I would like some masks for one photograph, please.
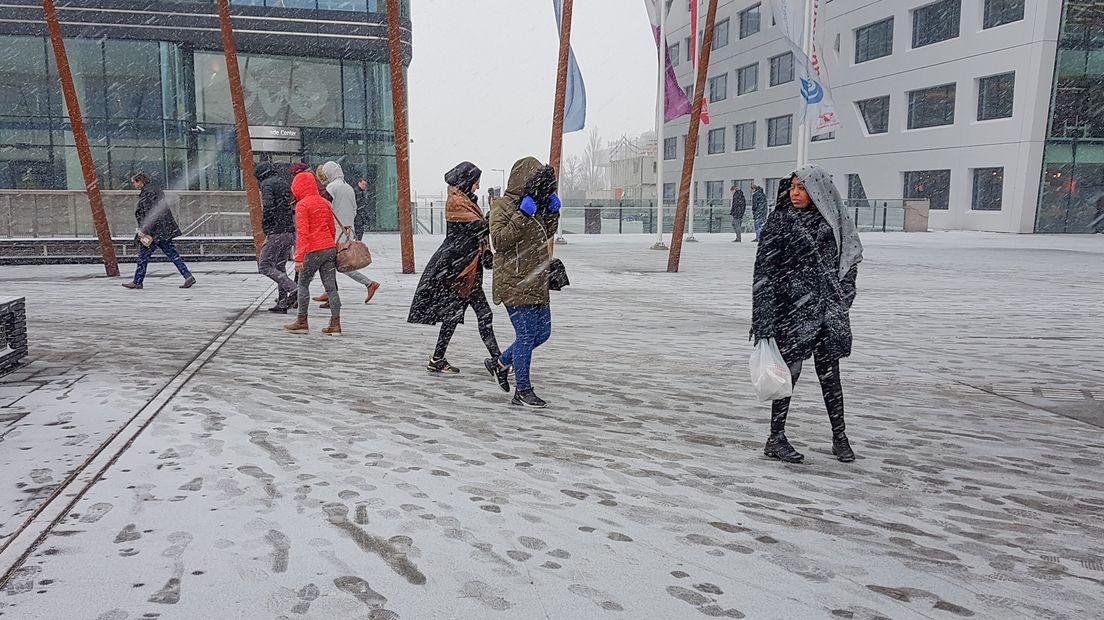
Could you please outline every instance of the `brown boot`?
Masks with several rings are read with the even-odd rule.
[[[309,333],[307,317],[303,316],[297,316],[297,320],[293,323],[285,325],[283,328],[289,332],[301,334]]]
[[[370,302],[380,287],[380,284],[377,282],[373,282],[367,289],[367,295],[364,303],[367,304]]]
[[[327,302],[328,300],[328,296],[327,292],[322,294],[311,298],[313,301],[320,302]]]
[[[322,333],[328,335],[342,335],[341,323],[339,318],[331,318],[330,322],[328,327],[321,330]]]

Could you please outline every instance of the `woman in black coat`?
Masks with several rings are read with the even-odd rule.
[[[139,172],[130,179],[134,187],[140,191],[138,203],[135,214],[137,225],[137,235],[139,250],[136,272],[132,282],[123,283],[122,286],[131,289],[142,289],[149,260],[155,249],[161,249],[174,264],[185,281],[179,288],[190,288],[196,281],[171,240],[183,235],[165,199],[164,193],[145,173]],[[152,242],[147,246],[141,243],[142,234],[152,238]]]
[[[480,335],[492,359],[498,359],[501,353],[492,327],[493,314],[483,288],[483,268],[489,265],[490,246],[488,236],[488,223],[477,203],[476,193],[481,175],[480,169],[470,162],[462,162],[444,176],[449,189],[446,205],[447,232],[444,242],[428,263],[417,288],[411,305],[408,322],[419,324],[442,324],[435,350],[427,366],[428,371],[434,373],[458,373],[459,369],[449,364],[444,355],[457,326],[464,322],[464,315],[469,305],[476,312]],[[509,391],[508,383],[503,389]]]
[[[843,396],[838,360],[851,355],[852,339],[849,312],[856,294],[857,265],[862,261],[862,246],[855,227],[828,173],[818,166],[804,166],[780,184],[777,207],[770,215],[760,237],[754,273],[752,335],[756,341],[774,337],[796,385],[804,360],[813,357],[833,432],[833,453],[841,462],[851,462],[856,458],[845,433]],[[771,432],[765,447],[765,455],[787,462],[802,462],[804,457],[788,442],[784,432],[791,399],[787,398],[772,402]]]

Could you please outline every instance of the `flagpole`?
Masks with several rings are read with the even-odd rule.
[[[696,172],[696,164],[697,150],[696,148],[694,153],[695,163],[691,176],[691,196],[689,204],[689,209],[688,234],[685,240],[687,242],[698,242],[694,235],[695,205],[697,197]],[[700,11],[698,9],[697,0],[692,0],[694,3],[692,14],[691,33],[691,45],[694,46],[697,40],[698,21]],[[701,51],[700,49],[693,55],[694,63],[692,70],[692,87],[695,93],[697,84],[697,63],[701,61]]]
[[[809,120],[807,116],[808,105],[803,105],[801,109],[805,112],[801,115],[801,122],[798,128],[797,157],[797,167],[799,168],[807,164],[809,160],[810,133],[809,128]],[[802,50],[807,58],[811,56],[812,48],[813,0],[804,0]]]
[[[694,167],[704,96],[704,79],[708,67],[715,27],[718,0],[710,0],[704,37],[697,72],[694,101],[692,109],[677,208],[667,271],[671,273],[678,272],[681,255],[682,239],[690,196],[690,182]]]
[[[553,119],[552,140],[549,164],[553,169],[558,180],[560,178],[566,97],[570,51],[570,37],[572,21],[573,0],[562,0],[560,37]],[[562,232],[562,218],[561,216],[554,241],[549,243],[549,252],[551,256],[554,244],[567,244]]]
[[[664,204],[665,197],[663,188],[665,148],[666,70],[667,47],[666,43],[665,4],[662,0],[656,3],[659,14],[659,21],[660,33],[657,47],[658,71],[656,126],[657,145],[656,164],[656,222],[657,238],[655,243],[652,247],[653,250],[667,250],[668,248],[664,242],[663,234]]]
[[[399,0],[387,0],[388,41],[393,113],[398,194],[398,212],[402,274],[415,274],[415,265],[411,203],[408,118],[408,108],[401,39]]]

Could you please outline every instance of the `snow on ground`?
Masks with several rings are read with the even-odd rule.
[[[682,274],[661,274],[667,258],[644,237],[579,237],[560,249],[573,285],[553,298],[554,338],[535,355],[534,384],[552,406],[544,411],[514,409],[485,373],[473,318],[458,331],[448,358],[465,372],[454,377],[429,377],[424,370],[436,330],[404,323],[416,278],[397,274],[397,238],[373,239],[377,263],[369,271],[385,285],[370,306],[347,298],[343,338],[285,335],[278,328],[288,318],[257,311],[203,364],[24,563],[0,594],[0,616],[23,619],[256,618],[493,618],[892,617],[1089,617],[1097,614],[1104,577],[1104,353],[1100,344],[1104,238],[943,234],[869,234],[854,312],[855,356],[843,363],[850,437],[860,460],[845,466],[831,458],[828,425],[812,373],[799,384],[788,435],[807,456],[806,465],[786,466],[762,457],[769,407],[753,400],[746,367],[753,246],[719,234],[685,247]],[[0,274],[4,294],[27,295],[33,363],[0,383],[0,545],[4,545],[73,471],[270,287],[244,264],[197,264],[198,287],[182,292],[170,265],[157,265],[144,291],[128,292],[90,267],[5,267]],[[504,346],[513,335],[501,308],[495,322]],[[440,239],[418,238],[419,266]],[[316,333],[326,312],[312,309]]]

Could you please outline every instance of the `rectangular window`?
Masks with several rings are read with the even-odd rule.
[[[767,147],[783,146],[791,144],[792,120],[792,115],[767,119],[768,139]]]
[[[664,199],[664,203],[674,203],[676,199],[675,187],[675,183],[664,183],[663,189]]]
[[[677,156],[677,137],[669,137],[664,139],[664,160],[674,160]]]
[[[1025,11],[1025,4],[1024,0],[985,0],[984,9],[983,28],[987,29],[1022,20],[1024,19]]]
[[[691,86],[687,86],[683,89],[687,99],[693,104],[694,96],[694,87]]]
[[[754,121],[745,123],[734,126],[735,142],[735,150],[740,151],[753,150],[756,145],[756,127],[757,123]]]
[[[818,142],[834,140],[835,138],[835,132],[827,132],[812,137],[810,142]]]
[[[856,174],[847,174],[847,200],[850,201],[866,200],[867,197],[860,175]]]
[[[721,204],[725,201],[724,190],[724,180],[717,180],[715,181],[706,181],[705,183],[706,199],[709,206],[716,206]]]
[[[760,31],[761,27],[761,5],[757,4],[743,11],[738,14],[739,24],[739,38],[744,39]]]
[[[712,50],[716,50],[724,47],[729,44],[729,26],[730,20],[726,18],[726,19],[720,21],[715,24],[714,39],[713,38]]]
[[[1006,118],[1011,118],[1013,114],[1015,72],[986,77],[979,79],[978,100],[978,113],[977,117],[978,121]]]
[[[684,39],[685,55],[685,60],[688,62],[693,59],[693,46],[691,37],[687,37]]]
[[[673,67],[678,67],[681,61],[680,52],[680,47],[678,43],[676,43],[668,47],[668,53]]]
[[[791,82],[794,80],[794,57],[791,51],[787,53],[770,58],[770,86],[772,87]]]
[[[737,70],[738,84],[738,95],[742,95],[753,92],[758,91],[758,63],[743,67]]]
[[[890,101],[890,97],[888,95],[879,97],[856,102],[867,129],[867,133],[872,135],[877,134],[883,134],[888,132],[888,128]]]
[[[950,125],[954,124],[955,93],[956,89],[955,83],[941,86],[909,92],[908,129],[914,129]]]
[[[928,199],[932,210],[949,210],[950,181],[951,175],[951,170],[925,170],[923,171],[908,171],[904,173],[904,183],[903,198],[908,199]]]
[[[855,64],[861,63],[887,56],[892,55],[894,18],[889,18],[860,28],[855,31]]]
[[[727,74],[723,74],[709,79],[708,87],[709,85],[709,102],[713,103],[725,100],[727,97]]]
[[[1004,169],[1000,167],[980,168],[973,170],[973,177],[972,210],[987,211],[998,211],[1002,210],[1003,176]]]
[[[708,133],[708,154],[717,154],[724,153],[726,149],[726,128],[723,127],[715,129],[711,129]]]
[[[917,48],[959,37],[961,14],[961,0],[941,0],[913,10],[913,22],[912,47]]]

